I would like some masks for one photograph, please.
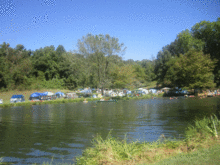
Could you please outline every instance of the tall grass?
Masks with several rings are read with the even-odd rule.
[[[2,163],[3,161],[3,157],[1,157],[0,160],[0,165],[4,164]]]
[[[194,151],[201,148],[205,148],[213,145],[219,142],[217,131],[219,130],[219,125],[220,123],[218,119],[215,115],[208,118],[204,118],[201,120],[196,120],[194,125],[189,126],[185,133],[186,133],[186,139],[182,140],[172,139],[168,139],[163,136],[156,142],[147,142],[139,143],[138,141],[130,143],[127,142],[126,137],[121,141],[111,136],[111,131],[105,140],[98,134],[92,141],[94,147],[88,148],[84,151],[82,156],[76,158],[78,165],[87,164],[91,165],[104,164],[128,164],[153,163],[158,161],[181,153]]]
[[[166,158],[166,156],[170,154],[169,151],[171,149],[175,149],[181,146],[183,142],[179,141],[166,141],[162,142],[159,140],[155,142],[148,142],[140,143],[137,141],[130,143],[128,143],[125,136],[124,140],[121,141],[116,138],[112,137],[110,133],[106,139],[107,140],[103,140],[98,134],[97,137],[93,139],[93,147],[91,148],[86,149],[81,157],[76,157],[77,163],[78,165],[87,164],[91,165],[104,164],[134,164],[138,163],[145,162],[151,163],[159,160],[162,158]]]
[[[218,133],[220,122],[217,117],[216,115],[212,115],[209,117],[204,117],[202,120],[198,120],[194,121],[194,125],[189,126],[186,132],[186,137],[191,139],[191,138],[195,137],[195,134],[197,134],[197,135],[205,137],[210,136],[210,134],[215,137],[218,138]]]

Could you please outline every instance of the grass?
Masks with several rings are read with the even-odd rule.
[[[156,165],[193,165],[199,165],[201,164],[206,165],[204,164],[211,165],[219,165],[220,163],[220,145],[218,144],[209,148],[206,148],[200,149],[197,151],[189,153],[185,153],[179,154],[175,156],[169,158],[153,164]],[[141,164],[144,165],[148,165],[146,164]]]
[[[214,114],[211,118],[205,118],[201,120],[196,120],[194,125],[189,126],[186,132],[186,139],[182,140],[172,139],[166,139],[163,135],[158,141],[150,143],[148,142],[139,143],[138,141],[131,143],[127,143],[126,138],[122,141],[120,141],[109,134],[107,138],[104,140],[98,135],[93,140],[93,147],[88,148],[84,151],[82,156],[77,157],[77,165],[87,164],[91,165],[104,164],[127,164],[131,165],[136,164],[148,164],[155,163],[168,158],[172,157],[174,160],[176,155],[177,156],[176,160],[183,155],[186,157],[181,160],[187,164],[188,156],[192,158],[192,162],[199,153],[210,152],[213,156],[213,160],[220,157],[214,152],[217,148],[203,149],[208,148],[218,144],[219,147],[217,149],[218,151],[220,148],[220,141],[217,131],[219,130],[219,126],[220,122]],[[211,163],[212,161],[211,159],[206,162]],[[198,153],[193,153],[196,151]]]
[[[59,91],[60,91],[65,93],[69,91],[70,90],[61,89],[63,90],[57,89],[44,89],[40,90],[32,90],[18,91],[16,90],[14,91],[0,92],[0,99],[3,99],[3,104],[6,103],[10,103],[10,99],[12,96],[13,95],[20,94],[25,96],[25,100],[27,101],[32,93],[38,92],[42,93],[43,92],[49,91],[55,93]]]
[[[20,106],[36,105],[49,104],[56,104],[72,102],[81,102],[85,99],[84,98],[70,99],[63,99],[49,100],[45,100],[41,102],[33,102],[29,100],[28,100],[31,94],[35,92],[39,92],[41,93],[47,91],[49,91],[55,93],[59,91],[63,92],[64,93],[69,92],[69,90],[63,90],[55,89],[49,90],[51,89],[44,89],[46,90],[41,90],[35,91],[37,90],[23,91],[15,91],[1,92],[0,95],[0,99],[3,99],[3,104],[0,104],[0,107]],[[10,99],[12,95],[16,95],[14,94],[21,94],[25,96],[25,101],[26,102],[10,103]],[[156,95],[142,95],[144,96],[134,97],[116,97],[113,99],[122,100],[141,99],[149,99],[153,96],[155,97]],[[101,100],[98,98],[86,98],[88,102],[89,101],[94,101]],[[106,100],[110,99],[110,97],[105,97]],[[156,96],[159,97],[163,95],[161,95]]]
[[[4,107],[17,106],[21,106],[36,105],[51,104],[59,104],[63,103],[76,102],[83,102],[84,100],[84,98],[69,99],[65,99],[61,98],[63,99],[49,100],[45,100],[41,102],[41,101],[34,102],[27,100],[29,101],[14,103],[8,103],[0,104],[0,107]],[[95,101],[100,100],[99,98],[87,98],[87,101]]]

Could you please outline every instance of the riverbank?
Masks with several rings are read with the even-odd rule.
[[[203,149],[210,154],[213,155],[213,160],[218,159],[219,161],[219,155],[215,154],[215,150],[220,150],[220,139],[217,133],[220,129],[219,126],[220,122],[215,115],[214,117],[210,118],[205,118],[201,120],[196,121],[194,125],[188,127],[184,140],[168,139],[162,135],[158,141],[150,143],[148,142],[138,143],[140,142],[127,143],[126,138],[122,141],[120,141],[109,134],[107,138],[104,141],[99,135],[93,139],[93,147],[88,148],[84,151],[82,156],[76,158],[77,162],[77,165],[87,164],[91,165],[104,164],[113,164],[117,165],[122,164],[137,165],[135,164],[144,165],[148,164],[157,163],[162,164],[164,160],[169,161],[175,159],[181,158],[181,154],[184,154],[186,158],[191,155],[191,157],[195,157],[193,153],[195,152],[199,153],[204,151],[200,151]],[[188,164],[189,159],[183,158],[182,163]],[[212,164],[212,158],[206,164]],[[212,146],[217,146],[217,148],[213,149]],[[197,158],[199,157],[197,154]]]
[[[39,101],[35,102],[35,101],[26,100],[25,102],[11,103],[10,104],[10,99],[13,94],[21,94],[25,96],[25,98],[28,98],[33,91],[25,91],[21,92],[17,91],[13,93],[11,92],[7,92],[1,93],[1,97],[0,99],[3,99],[4,102],[3,104],[0,104],[0,107],[4,107],[19,106],[37,105],[48,104],[59,104],[63,103],[78,102],[83,102],[85,98],[81,97],[83,98],[70,99],[66,99],[62,98],[63,99],[49,100]],[[119,100],[123,100],[140,99],[151,99],[152,97],[156,98],[157,97],[162,97],[162,94],[156,95],[150,94],[148,95],[138,96],[130,97],[132,96],[126,97],[128,96],[122,97],[114,97],[113,99]],[[96,98],[88,97],[85,99],[88,101],[96,101],[100,100],[100,98]],[[109,97],[103,97],[105,100],[109,100],[111,98]],[[65,91],[59,90],[62,92],[64,92]],[[37,91],[40,92],[44,92],[42,91]],[[6,103],[4,100],[7,100]],[[56,92],[54,91],[53,91],[51,92]]]

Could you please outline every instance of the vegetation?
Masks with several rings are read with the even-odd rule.
[[[216,145],[207,149],[208,148],[202,149],[200,149],[197,151],[189,153],[182,153],[164,160],[158,162],[153,165],[168,165],[166,164],[173,165],[192,165],[205,164],[218,165],[219,163],[219,158],[220,144]],[[143,164],[141,165],[145,165],[147,164]]]
[[[190,32],[188,29],[183,31],[178,35],[174,42],[162,48],[162,50],[158,52],[157,58],[155,61],[155,73],[158,83],[164,86],[177,87],[202,88],[210,88],[215,87],[220,85],[219,77],[220,57],[219,45],[220,39],[219,40],[220,32],[219,30],[220,26],[220,18],[218,18],[216,22],[203,21],[194,25]]]
[[[181,141],[176,139],[173,140],[167,139],[162,135],[158,141],[150,143],[150,142],[139,143],[138,141],[130,143],[127,143],[126,138],[122,141],[120,141],[109,134],[104,141],[99,135],[93,139],[93,147],[89,148],[84,151],[83,155],[77,158],[77,164],[145,164],[154,163],[173,156],[177,156],[178,159],[180,154],[188,153],[189,154],[193,151],[203,152],[198,149],[209,147],[218,144],[219,146],[219,139],[217,135],[217,130],[220,130],[220,122],[215,115],[210,118],[203,118],[205,119],[195,121],[194,126],[190,126],[186,131],[186,139]],[[186,165],[188,163],[188,159],[184,158],[183,161]],[[216,156],[219,160],[219,155],[215,155],[213,156],[216,160]],[[210,158],[208,162],[213,162]]]
[[[67,52],[61,44],[56,48],[53,46],[47,46],[34,51],[26,50],[24,46],[19,43],[15,48],[11,48],[9,44],[4,42],[0,46],[0,91],[12,90],[51,89],[73,89],[85,87],[98,88],[134,88],[146,86],[157,80],[158,85],[173,87],[202,88],[212,88],[220,85],[220,50],[218,45],[220,44],[220,17],[214,22],[203,21],[194,25],[191,30],[187,29],[179,33],[174,41],[164,47],[158,53],[156,59],[139,61],[127,60],[122,60],[122,56],[125,52],[126,48],[123,43],[119,43],[119,39],[106,34],[107,35],[100,34],[98,35],[88,34],[77,41],[78,50],[71,52]]]
[[[49,104],[56,104],[74,102],[82,102],[84,101],[84,97],[73,99],[64,99],[64,98],[53,100],[49,100],[39,101],[35,102],[28,100],[31,94],[37,91],[32,90],[30,91],[14,91],[2,92],[1,95],[2,100],[3,98],[4,103],[2,104],[0,104],[0,107],[20,106],[36,105]],[[127,95],[129,96],[119,97],[119,96],[114,98],[114,99],[121,100],[141,99],[149,99],[153,96],[154,97],[161,97],[162,95],[163,94],[156,95],[153,94],[149,95],[135,96]],[[21,94],[25,96],[25,102],[11,103],[10,104],[10,99],[13,94]],[[88,97],[85,99],[88,101],[95,101],[100,100],[100,98],[96,98]],[[55,93],[58,90],[51,89],[50,91]],[[45,92],[45,90],[40,90],[37,92]],[[60,90],[63,92],[68,92],[68,90]],[[105,97],[106,100],[110,99],[110,97]]]
[[[109,35],[96,35],[88,34],[78,41],[78,53],[66,52],[64,47],[60,45],[56,48],[53,46],[47,46],[34,51],[26,50],[23,45],[17,45],[14,49],[4,42],[0,46],[0,91],[19,90],[30,90],[34,89],[38,90],[43,89],[73,89],[85,87],[97,88],[118,87],[129,87],[136,84],[141,84],[146,85],[147,80],[145,70],[141,65],[135,65],[135,66],[127,64],[122,60],[121,56],[125,50],[123,43],[119,43],[118,39],[114,37],[110,37]],[[130,72],[125,72],[127,68],[130,69]],[[122,76],[122,72],[127,74]]]
[[[19,91],[23,91],[27,100],[31,93],[45,89],[58,90],[56,89],[70,90],[84,87],[99,88],[128,88],[132,89],[145,86],[151,87],[155,86],[155,81],[158,86],[178,87],[187,89],[198,88],[212,88],[220,86],[220,19],[219,17],[215,22],[203,21],[194,25],[190,30],[187,29],[179,33],[174,41],[164,47],[158,53],[156,59],[138,61],[130,60],[121,60],[126,48],[123,43],[119,43],[119,39],[108,35],[98,35],[88,34],[80,39],[77,45],[79,50],[72,52],[67,52],[61,44],[56,48],[53,46],[47,46],[33,51],[25,49],[24,45],[18,44],[15,48],[11,48],[9,44],[4,42],[0,46],[0,89],[4,104],[0,106],[34,105],[39,104],[75,102],[83,101],[83,98],[75,99],[63,99],[40,102],[28,102],[12,104],[7,101],[11,96]],[[86,149],[82,156],[77,158],[77,164],[123,164],[162,163],[157,161],[159,161],[172,156],[186,164],[188,156],[195,160],[195,154],[202,154],[205,150],[200,150],[217,144],[217,148],[219,151],[219,121],[215,115],[210,117],[195,121],[194,125],[189,127],[186,133],[186,139],[182,141],[166,139],[164,136],[156,142],[150,143],[146,142],[142,143],[137,142],[127,143],[126,137],[122,142],[110,135],[104,140],[98,135],[93,141],[94,147]],[[149,98],[153,96],[148,95],[140,97],[122,97],[116,98],[124,100]],[[172,162],[176,163],[175,159],[166,159],[165,163]],[[211,158],[206,164],[213,164]],[[89,97],[88,101],[98,100]],[[210,151],[215,152],[216,148],[214,146]],[[213,152],[213,160],[217,157]],[[196,151],[194,154],[190,151]],[[29,93],[24,92],[29,91]]]

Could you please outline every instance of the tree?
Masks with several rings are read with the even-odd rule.
[[[135,80],[135,76],[136,76],[134,72],[135,72],[134,67],[133,69],[132,65],[126,64],[122,66],[113,65],[115,66],[113,67],[112,68],[110,74],[113,79],[113,83],[112,83],[114,88],[134,88],[134,84],[133,84],[136,79]]]
[[[149,61],[151,60],[142,60],[141,62],[141,66],[145,69],[146,79],[147,82],[151,82],[151,81],[155,80],[156,76],[154,72],[155,68],[155,60]]]
[[[120,44],[118,38],[112,37],[111,38],[109,34],[104,35],[102,34],[97,35],[87,34],[85,37],[84,35],[80,41],[79,39],[77,44],[79,53],[83,54],[83,55],[87,56],[97,52],[100,52],[104,54],[104,56],[108,56],[115,55],[123,54],[125,52],[126,48],[123,43]]]
[[[220,83],[220,18],[218,18],[216,22],[202,21],[199,23],[195,24],[192,28],[192,33],[194,38],[202,40],[205,43],[203,48],[203,52],[206,54],[210,54],[212,60],[213,59],[217,59],[217,64],[213,72],[215,76],[215,81],[219,87]]]
[[[165,77],[165,81],[169,82],[173,87],[181,87],[200,88],[210,88],[215,86],[213,73],[212,72],[215,66],[215,60],[214,62],[211,60],[209,55],[204,55],[202,51],[189,50],[185,55],[182,55],[182,54],[178,57],[176,57],[169,61],[168,66],[169,64],[169,68],[167,72]]]
[[[103,88],[105,87],[109,87],[111,82],[109,74],[112,59],[111,56],[116,55],[121,55],[125,52],[126,46],[124,49],[124,45],[123,43],[119,43],[119,39],[114,37],[109,37],[111,36],[107,34],[105,35],[100,34],[98,35],[87,34],[86,36],[83,36],[81,40],[78,40],[78,52],[85,56],[86,60],[87,58],[87,62],[86,67],[90,68],[87,74],[93,75],[94,78],[89,80],[91,80],[97,84],[97,87]],[[93,73],[90,72],[93,71]]]
[[[45,73],[45,78],[46,80],[50,80],[54,78],[59,77],[59,73],[60,63],[63,59],[63,57],[57,54],[55,50],[55,48],[52,44],[52,46],[41,48],[35,51],[34,52],[32,57],[31,57],[33,65],[33,66],[35,70],[34,73],[36,77],[39,70]]]
[[[187,29],[178,34],[174,42],[167,46],[167,50],[171,53],[172,56],[179,56],[180,54],[184,54],[188,52],[188,51],[193,49],[194,50],[201,51],[203,50],[204,42],[201,41],[203,40],[198,39],[193,37],[192,33]]]
[[[162,84],[166,85],[168,84],[164,83],[164,78],[166,74],[166,73],[169,68],[167,64],[171,59],[172,57],[171,53],[165,48],[164,47],[163,51],[158,52],[157,59],[155,62],[155,70],[156,78],[158,82],[158,83],[162,83]]]
[[[63,45],[59,45],[56,50],[56,52],[59,56],[60,55],[64,53],[66,53],[66,51]]]
[[[140,65],[138,64],[134,64],[136,65],[133,65],[136,82],[135,80],[135,86],[138,87],[144,86],[145,82],[146,84],[146,79],[147,77],[145,73],[145,69]]]

